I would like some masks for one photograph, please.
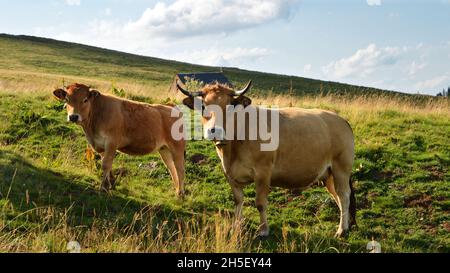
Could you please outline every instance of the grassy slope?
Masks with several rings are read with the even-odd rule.
[[[246,228],[240,232],[232,228],[228,214],[233,208],[231,191],[224,178],[211,143],[201,141],[189,142],[188,157],[196,153],[207,155],[207,162],[200,165],[187,161],[187,198],[183,203],[175,198],[167,172],[156,155],[137,157],[119,155],[114,166],[121,174],[118,189],[110,196],[98,192],[99,162],[89,162],[83,157],[87,143],[80,128],[66,123],[62,105],[51,98],[46,88],[30,94],[12,92],[15,86],[26,89],[28,84],[21,86],[17,76],[24,75],[23,81],[43,79],[40,88],[50,85],[44,81],[51,78],[57,83],[62,75],[67,78],[110,81],[111,73],[119,86],[128,82],[156,86],[155,93],[167,87],[173,73],[190,69],[187,65],[152,59],[144,59],[117,53],[108,54],[101,49],[94,62],[91,47],[87,52],[77,45],[61,54],[61,44],[47,46],[39,42],[29,42],[0,38],[0,47],[8,46],[10,58],[1,63],[0,83],[7,87],[0,91],[0,216],[0,251],[64,251],[67,241],[75,239],[81,242],[86,251],[339,251],[364,251],[366,242],[373,238],[380,241],[385,251],[450,252],[450,204],[450,142],[450,114],[444,103],[435,108],[429,106],[419,109],[409,105],[382,99],[376,100],[344,101],[331,98],[318,98],[288,99],[295,106],[332,109],[348,119],[354,128],[357,154],[354,171],[359,226],[345,241],[331,238],[338,224],[338,211],[323,187],[318,186],[297,195],[282,189],[274,189],[270,196],[269,220],[273,233],[269,240],[261,242],[252,239],[259,218],[254,203],[254,187],[247,187],[244,214],[248,221]],[[286,102],[285,97],[274,97],[271,101]],[[144,97],[149,89],[134,91]],[[88,68],[84,71],[78,68],[84,61]],[[148,162],[159,162],[156,168],[149,167]]]
[[[180,72],[219,71],[218,67],[209,67],[134,55],[119,52],[52,40],[25,36],[0,35],[0,61],[2,70],[8,70],[32,72],[41,75],[32,75],[36,78],[41,77],[51,81],[52,85],[60,85],[63,77],[71,79],[88,79],[93,84],[120,82],[132,83],[154,94],[166,92],[172,81],[175,74]],[[387,91],[332,82],[327,82],[299,77],[295,77],[242,70],[234,68],[224,68],[224,72],[235,85],[243,84],[250,79],[254,80],[254,92],[261,92],[287,93],[292,83],[292,90],[297,94],[304,94],[322,92],[350,93],[355,94],[366,93],[385,94]],[[11,76],[1,75],[4,80],[12,80]],[[15,78],[21,74],[15,74]]]

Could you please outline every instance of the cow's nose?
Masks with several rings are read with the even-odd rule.
[[[207,134],[206,134],[205,138],[209,140],[223,140],[225,136],[224,129],[220,127],[212,127],[207,130]]]
[[[70,115],[69,118],[70,121],[73,122],[77,122],[79,118],[78,115]]]

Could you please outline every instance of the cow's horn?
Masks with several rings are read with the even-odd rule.
[[[248,91],[250,90],[252,84],[252,80],[250,80],[247,84],[242,90],[238,91],[234,91],[234,95],[237,96],[243,95]]]
[[[203,94],[203,92],[201,91],[192,92],[188,91],[183,88],[177,83],[177,87],[179,91],[180,90],[183,94],[187,96],[192,97],[202,96]]]

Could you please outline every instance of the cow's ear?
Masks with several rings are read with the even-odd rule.
[[[238,97],[233,99],[232,105],[233,104],[235,106],[240,105],[244,106],[244,108],[248,106],[252,103],[251,99],[245,96],[240,96]]]
[[[65,100],[67,95],[67,92],[62,89],[58,89],[53,91],[54,96],[59,100]]]
[[[184,101],[182,101],[184,105],[193,110],[194,110],[194,97],[186,97],[186,98],[182,100]]]
[[[90,90],[89,93],[89,98],[95,98],[99,96],[100,96],[100,92],[96,90]]]

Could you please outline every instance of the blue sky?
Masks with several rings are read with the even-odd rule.
[[[158,57],[208,65],[231,66],[254,70],[301,76],[415,93],[435,94],[450,86],[450,0],[413,0],[409,1],[393,0],[177,0],[168,1],[148,0],[45,0],[38,1],[24,0],[12,1],[0,0],[0,33],[23,34],[47,37]]]

